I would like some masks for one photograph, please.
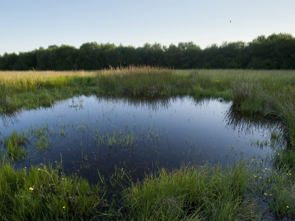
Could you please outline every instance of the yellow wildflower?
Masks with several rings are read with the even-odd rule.
[[[63,209],[65,209],[65,206],[63,206]]]
[[[288,208],[289,208],[289,206],[285,206]]]
[[[32,191],[35,189],[31,187],[30,186],[29,190]]]
[[[265,196],[267,196],[267,193],[264,193]]]

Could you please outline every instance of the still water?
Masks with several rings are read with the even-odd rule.
[[[96,182],[98,178],[98,170],[104,177],[114,172],[115,168],[123,168],[129,171],[134,179],[143,178],[144,174],[161,167],[171,168],[177,168],[184,163],[193,163],[201,165],[205,163],[226,165],[232,164],[240,159],[263,160],[266,165],[270,166],[270,161],[273,150],[280,144],[271,142],[271,132],[281,133],[281,123],[273,119],[266,119],[259,116],[253,116],[234,110],[231,102],[225,102],[221,100],[196,100],[188,96],[162,99],[103,98],[80,96],[59,102],[50,108],[41,108],[37,110],[23,111],[16,114],[11,117],[2,117],[0,128],[2,139],[11,135],[13,131],[29,133],[29,140],[26,146],[28,153],[26,159],[16,163],[16,167],[25,167],[46,162],[62,161],[66,174],[76,173],[92,182]],[[47,146],[42,152],[37,148],[43,145]],[[42,137],[35,131],[43,131]]]

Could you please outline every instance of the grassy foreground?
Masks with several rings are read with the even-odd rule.
[[[63,173],[62,164],[57,162],[53,164],[42,164],[28,168],[15,169],[3,156],[0,165],[0,195],[1,199],[0,210],[1,220],[106,220],[228,220],[260,220],[265,217],[265,211],[271,212],[278,217],[283,217],[295,218],[295,190],[293,170],[284,168],[273,171],[263,168],[261,163],[255,160],[250,162],[240,161],[233,166],[223,168],[217,165],[213,166],[208,164],[201,166],[183,165],[180,169],[171,171],[163,169],[154,174],[148,174],[143,181],[134,183],[128,177],[126,186],[126,174],[112,175],[108,178],[103,179],[101,184],[91,185],[85,180],[75,175],[68,176]],[[115,193],[113,187],[120,201],[109,202],[106,197]],[[119,184],[110,188],[104,185],[109,178],[110,182]],[[263,210],[261,205],[265,205]]]
[[[15,169],[3,156],[0,165],[0,214],[1,220],[71,220],[75,219],[80,220],[87,220],[96,216],[103,216],[102,210],[104,201],[103,200],[105,193],[104,189],[99,185],[90,186],[87,181],[76,176],[67,176],[63,174],[61,164],[55,162],[54,168],[52,164],[33,166],[31,168]]]
[[[127,220],[258,220],[261,215],[257,208],[260,202],[266,203],[271,211],[278,217],[295,217],[295,193],[294,174],[295,156],[294,152],[295,140],[295,71],[203,70],[179,71],[146,67],[131,67],[127,69],[115,69],[96,72],[0,72],[0,115],[8,115],[23,108],[27,109],[50,106],[57,100],[69,98],[77,95],[122,96],[129,96],[148,97],[190,95],[196,97],[212,97],[232,100],[235,108],[252,113],[275,116],[281,119],[285,125],[285,135],[289,142],[288,147],[284,147],[276,152],[273,157],[275,170],[269,172],[257,162],[240,162],[234,166],[223,169],[218,166],[207,165],[200,167],[184,166],[174,171],[161,170],[156,174],[151,174],[141,182],[135,183],[131,182],[129,186],[122,188],[121,193],[122,199],[120,203],[123,207],[106,210],[103,197],[108,191],[100,185],[90,186],[87,181],[75,176],[64,176],[60,166],[42,165],[28,169],[14,169],[7,160],[3,159],[0,166],[0,215],[3,220],[70,220],[109,219],[113,218]],[[25,136],[15,134],[2,142],[12,156],[17,159],[22,157],[25,153],[24,144],[26,140]]]

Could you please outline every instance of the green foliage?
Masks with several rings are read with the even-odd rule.
[[[144,181],[133,185],[124,191],[124,198],[123,204],[128,212],[128,219],[135,220],[185,220],[195,218],[192,220],[247,220],[252,219],[256,216],[254,212],[256,205],[255,201],[245,198],[246,190],[248,186],[248,181],[251,175],[245,163],[241,162],[233,167],[222,169],[218,166],[214,167],[207,165],[200,167],[183,166],[181,169],[170,172],[164,169],[160,170],[158,175],[152,174],[146,177]]]
[[[17,160],[17,161],[25,159],[27,152],[25,148],[25,143],[29,141],[28,140],[27,136],[24,135],[24,132],[20,133],[22,134],[17,134],[17,132],[15,130],[10,137],[5,138],[4,145],[4,146],[7,150],[8,156],[13,160]]]
[[[281,169],[281,168],[285,169],[294,170],[295,168],[295,151],[293,150],[287,149],[283,149],[285,150],[278,150],[274,155],[274,164],[276,168]]]
[[[1,220],[83,220],[95,217],[103,217],[102,212],[103,198],[105,193],[99,184],[90,187],[87,181],[76,176],[66,176],[62,173],[60,163],[54,167],[50,164],[47,165],[33,166],[29,169],[25,168],[16,170],[3,158],[0,167],[0,197],[2,202],[6,202],[0,204]]]
[[[65,45],[58,46],[54,45],[50,46],[46,49],[40,48],[34,51],[16,54],[15,53],[9,54],[5,53],[0,59],[0,70],[97,70],[106,69],[110,66],[117,67],[127,67],[131,65],[139,65],[160,66],[178,69],[207,68],[220,69],[295,69],[295,39],[291,34],[279,34],[273,34],[267,37],[262,35],[257,37],[251,43],[237,42],[226,42],[219,46],[215,44],[213,44],[203,50],[192,42],[180,42],[177,46],[172,44],[168,47],[162,45],[156,42],[152,45],[147,43],[142,47],[135,48],[131,46],[116,46],[113,44],[99,44],[95,42],[83,44],[79,49],[71,46]]]

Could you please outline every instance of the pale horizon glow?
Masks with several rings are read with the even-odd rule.
[[[75,0],[52,1],[29,0],[25,1],[17,0],[1,0],[0,15],[0,54],[25,52],[34,50],[40,47],[46,48],[51,45],[69,45],[78,48],[84,43],[91,42],[104,43],[113,43],[117,45],[141,47],[146,43],[152,44],[157,43],[167,46],[181,42],[192,42],[199,46],[203,49],[215,43],[220,46],[223,42],[234,42],[238,41],[249,42],[260,35],[268,36],[274,33],[286,33],[295,36],[295,29],[292,21],[295,21],[295,14],[293,10],[295,6],[295,0],[286,0],[282,1],[274,0],[262,0],[258,1],[250,0],[245,1],[227,0],[223,1],[211,0],[206,1],[194,0],[160,0],[156,1],[128,0],[123,1],[117,0],[100,1],[92,0],[83,1]]]

